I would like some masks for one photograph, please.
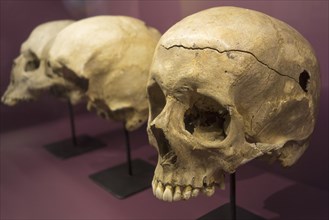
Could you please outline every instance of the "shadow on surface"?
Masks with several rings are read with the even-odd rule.
[[[275,193],[265,200],[264,204],[264,208],[271,211],[279,214],[279,217],[272,219],[288,220],[297,219],[301,220],[302,219],[309,220],[313,219],[320,220],[328,219],[328,191],[320,190],[313,188],[300,184],[295,184]]]

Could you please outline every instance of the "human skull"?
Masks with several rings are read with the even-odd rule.
[[[65,78],[71,77],[87,80],[86,91],[86,95],[88,99],[88,109],[96,108],[98,114],[106,118],[110,118],[125,122],[125,127],[129,130],[134,130],[144,123],[148,117],[148,104],[146,90],[147,81],[150,67],[155,47],[160,37],[159,31],[147,26],[141,21],[130,17],[118,16],[97,16],[81,20],[69,26],[59,33],[50,51],[50,63],[55,73],[59,73]]]
[[[5,93],[2,98],[2,102],[7,105],[11,106],[15,105],[19,102],[37,99],[41,92],[49,90],[52,94],[61,98],[69,99],[73,104],[80,100],[82,95],[81,92],[76,89],[73,84],[67,82],[62,78],[52,76],[49,68],[47,64],[48,60],[48,53],[51,45],[58,32],[75,21],[68,20],[58,20],[44,23],[36,27],[31,33],[27,40],[22,44],[19,56],[14,60],[11,75],[10,83]]]
[[[316,57],[309,43],[294,29],[281,21],[256,11],[233,7],[218,7],[199,12],[183,19],[168,30],[160,39],[154,54],[148,86],[150,109],[148,128],[149,141],[158,151],[159,156],[152,184],[154,194],[159,199],[166,201],[186,200],[202,192],[209,196],[213,194],[216,186],[224,187],[224,174],[233,173],[238,167],[255,158],[266,155],[279,160],[283,166],[289,166],[295,163],[307,148],[315,123],[319,93],[319,69]]]

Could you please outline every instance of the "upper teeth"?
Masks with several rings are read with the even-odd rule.
[[[203,191],[202,192],[208,196],[212,196],[214,194],[215,190],[215,189],[214,185],[202,188],[192,187],[191,185],[185,186],[177,186],[179,185],[174,186],[170,184],[164,184],[160,181],[157,180],[153,180],[152,185],[154,197],[155,195],[158,199],[170,202],[174,201],[185,200],[189,199],[192,197],[197,197],[201,189]]]

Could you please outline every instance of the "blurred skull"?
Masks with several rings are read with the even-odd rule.
[[[125,121],[127,130],[133,130],[137,128],[147,120],[148,114],[148,106],[146,90],[146,86],[150,67],[155,47],[160,37],[159,32],[153,28],[147,26],[140,20],[128,17],[120,16],[97,16],[81,20],[69,26],[59,33],[50,51],[50,63],[55,73],[76,83],[77,79],[88,82],[80,88],[87,91],[86,95],[88,98],[88,109],[96,108],[98,114],[106,118],[111,118],[116,120]]]
[[[5,93],[2,98],[2,102],[7,105],[13,106],[22,101],[34,100],[38,98],[42,91],[49,90],[52,94],[61,98],[70,99],[73,104],[79,101],[81,97],[81,92],[76,89],[74,85],[66,81],[62,78],[53,76],[47,64],[48,60],[48,53],[51,45],[58,32],[75,21],[68,20],[58,20],[60,21],[55,21],[44,23],[36,27],[31,33],[27,40],[22,44],[20,54],[14,61],[11,73],[10,83]]]
[[[161,38],[157,46],[151,68],[151,74],[148,84],[148,91],[150,106],[150,113],[148,125],[149,142],[158,149],[159,156],[152,185],[156,198],[167,201],[176,201],[196,196],[201,192],[212,196],[216,186],[224,186],[224,173],[233,173],[241,165],[259,156],[266,155],[279,160],[283,166],[289,166],[295,163],[307,148],[315,123],[319,93],[319,69],[316,57],[310,45],[296,30],[279,20],[255,11],[232,7],[220,7],[203,11],[187,17],[170,28]]]

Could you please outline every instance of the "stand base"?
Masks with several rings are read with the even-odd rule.
[[[228,220],[232,219],[231,214],[230,203],[228,203],[214,210],[199,218],[197,219],[200,220],[209,220],[213,219],[220,220]],[[236,219],[239,220],[265,220],[265,219],[255,214],[254,214],[247,210],[240,207],[236,206]]]
[[[129,196],[144,190],[150,187],[152,181],[154,170],[154,166],[140,159],[135,159],[137,160],[132,160],[132,171],[133,175],[130,176],[128,170],[128,164],[126,163],[107,169],[95,174],[88,176],[100,186],[106,190],[119,199],[123,199]]]
[[[67,139],[57,142],[45,145],[44,147],[51,153],[57,157],[62,159],[66,159],[92,151],[106,146],[106,144],[97,139],[94,138],[87,135],[79,135],[81,136],[77,136],[76,141],[77,139],[77,145],[74,145],[72,139]]]

